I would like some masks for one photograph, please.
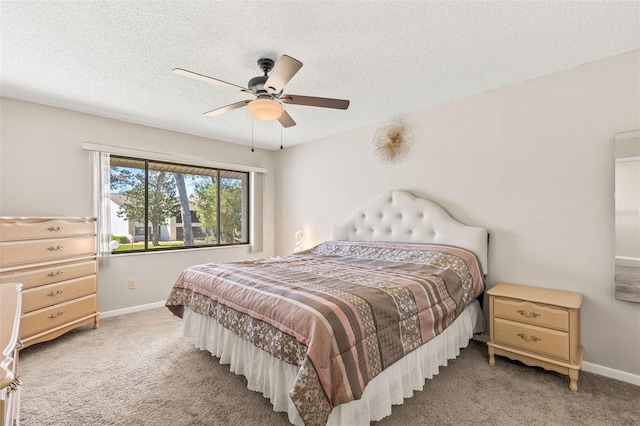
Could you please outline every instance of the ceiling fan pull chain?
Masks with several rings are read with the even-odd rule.
[[[251,120],[252,127],[251,125],[252,131],[252,136],[251,143],[252,141],[251,148],[251,152],[254,152],[254,119],[252,115]]]
[[[283,149],[282,138],[283,127],[282,126],[278,126],[280,127],[280,142],[281,142],[280,147],[281,151]]]

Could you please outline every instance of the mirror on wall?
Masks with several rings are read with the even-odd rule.
[[[634,131],[615,134],[615,239],[615,271],[616,299],[636,302],[640,302],[640,131]]]

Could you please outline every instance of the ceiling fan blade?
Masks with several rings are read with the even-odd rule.
[[[296,123],[287,112],[287,111],[283,109],[282,113],[278,120],[282,126],[286,128],[291,127],[296,125]]]
[[[327,98],[304,96],[298,95],[284,94],[279,98],[283,103],[301,105],[320,107],[328,108],[341,109],[345,110],[349,107],[350,101],[346,100]]]
[[[276,94],[281,92],[284,87],[299,70],[303,64],[299,61],[287,55],[282,55],[281,57],[275,65],[268,78],[264,84],[264,88],[271,94]]]
[[[200,74],[179,68],[176,68],[172,71],[177,74],[210,83],[215,84],[220,86],[242,91],[251,94],[255,94],[255,92],[247,88],[230,83],[210,77]]]
[[[217,116],[229,111],[230,111],[246,106],[252,100],[245,100],[243,101],[237,102],[229,105],[212,110],[208,112],[204,113],[204,115],[211,116]]]

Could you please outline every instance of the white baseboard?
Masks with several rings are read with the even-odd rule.
[[[134,306],[126,308],[108,311],[100,313],[100,318],[105,318],[127,314],[165,306],[166,301],[159,301],[161,302],[156,302],[143,305]]]
[[[592,373],[639,386],[640,386],[640,375],[638,375],[611,368],[588,362],[583,361],[582,366],[583,371]],[[472,339],[484,343],[489,342],[489,336],[483,333],[484,334],[475,334]]]
[[[583,362],[582,366],[583,371],[589,372],[611,378],[621,381],[640,386],[640,375],[638,375],[611,368],[588,362]]]

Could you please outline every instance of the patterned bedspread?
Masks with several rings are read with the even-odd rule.
[[[283,257],[274,257],[242,262],[196,265],[184,271],[176,281],[166,304],[173,313],[181,317],[185,306],[200,314],[212,316],[222,325],[276,357],[300,368],[290,395],[306,426],[325,424],[333,407],[360,398],[367,383],[384,369],[442,332],[483,290],[482,272],[474,254],[464,249],[441,245],[364,242],[330,241],[305,251]]]

